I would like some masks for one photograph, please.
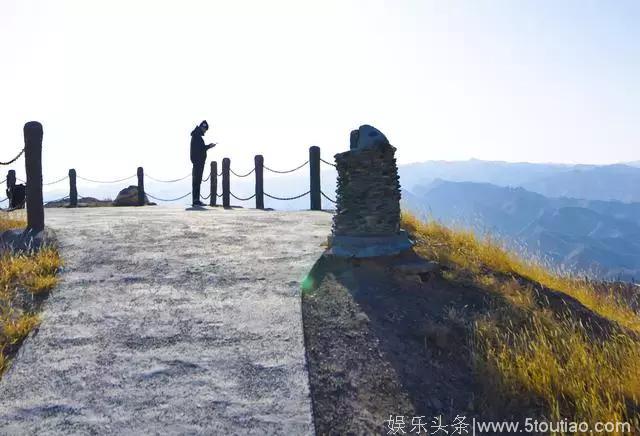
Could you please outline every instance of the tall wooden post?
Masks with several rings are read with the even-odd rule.
[[[32,121],[25,124],[24,129],[25,153],[26,187],[27,223],[27,230],[38,232],[44,230],[44,211],[42,185],[42,152],[43,126],[38,122]]]
[[[316,146],[311,146],[309,150],[310,178],[310,210],[321,210],[321,196],[320,173],[320,148]]]
[[[223,199],[223,207],[228,208],[230,207],[230,158],[224,158],[222,162],[222,185],[223,193],[222,191]]]
[[[138,190],[137,195],[138,193],[138,206],[144,206],[145,204],[144,178],[144,174],[143,167],[138,167],[137,170]]]
[[[76,182],[76,173],[75,169],[70,169],[68,173],[69,177],[69,186],[70,184],[69,199],[70,203],[69,204],[70,207],[77,207],[78,196]]]
[[[216,160],[211,162],[210,183],[210,206],[216,206],[217,202],[217,164]]]
[[[262,155],[257,155],[254,157],[255,169],[255,199],[256,209],[264,209],[264,200],[263,177],[263,173],[264,159]]]

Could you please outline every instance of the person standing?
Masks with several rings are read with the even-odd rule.
[[[208,150],[214,147],[217,143],[212,143],[205,145],[203,137],[210,127],[205,119],[191,132],[190,158],[193,165],[192,174],[192,206],[205,206],[200,200],[200,190],[205,163]]]

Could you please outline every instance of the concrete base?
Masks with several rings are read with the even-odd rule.
[[[342,257],[348,257],[363,258],[385,256],[395,255],[411,248],[413,244],[405,231],[401,230],[398,234],[381,236],[355,236],[335,235],[329,236],[329,248],[326,254]]]

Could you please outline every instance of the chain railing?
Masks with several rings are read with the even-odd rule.
[[[290,170],[281,171],[272,169],[264,165],[264,169],[265,169],[271,172],[279,174],[286,174],[294,172],[302,168],[308,164],[310,160],[308,160],[303,163],[295,168]]]
[[[222,171],[218,172],[216,161],[211,163],[211,169],[206,178],[201,179],[201,183],[210,183],[209,195],[199,197],[209,201],[210,206],[216,206],[218,198],[222,198],[222,205],[226,208],[231,207],[230,199],[244,202],[254,200],[256,209],[264,209],[264,197],[278,201],[292,201],[310,195],[310,210],[320,210],[322,198],[333,204],[337,202],[320,189],[320,167],[321,163],[335,167],[333,163],[326,161],[320,157],[320,148],[315,146],[309,148],[309,159],[293,168],[288,170],[278,170],[265,165],[263,155],[255,155],[255,166],[247,172],[241,173],[231,170],[230,159],[226,158],[222,160]],[[70,169],[68,175],[40,184],[40,204],[45,205],[60,202],[68,202],[69,207],[78,207],[78,201],[89,197],[79,196],[76,184],[76,179],[95,184],[114,184],[137,178],[137,200],[136,204],[141,206],[146,203],[145,196],[153,200],[161,202],[173,202],[182,200],[193,194],[190,192],[179,196],[168,198],[148,192],[144,185],[145,174],[143,168],[139,167],[136,174],[112,180],[101,180],[76,174],[75,169]],[[303,168],[308,165],[310,166],[309,174],[310,178],[309,189],[299,195],[285,196],[265,192],[263,176],[265,170],[272,173],[281,174],[290,174]],[[242,196],[231,191],[230,175],[240,178],[246,178],[254,174],[255,182],[255,191],[252,195]],[[51,186],[65,181],[69,180],[69,194],[55,200],[42,201],[41,186]],[[6,182],[9,194],[8,198],[2,199],[0,203],[8,201],[12,204],[11,193],[16,185],[16,181],[27,183],[15,176],[15,171],[11,170],[2,183]],[[173,179],[163,179],[146,174],[146,178],[158,183],[178,183],[191,177],[191,172],[183,176]],[[29,152],[26,135],[25,137],[25,148],[13,159],[9,163],[15,162],[24,153],[28,162]],[[42,180],[41,169],[39,174],[30,173],[30,167],[27,163],[28,180]],[[218,193],[218,177],[222,177],[222,193]],[[30,140],[38,145],[38,139],[37,134]],[[39,158],[35,163],[40,164]]]
[[[152,175],[146,174],[145,176],[154,181],[161,183],[173,183],[181,181],[186,179],[191,176],[191,172],[188,173],[188,174],[183,177],[177,179],[165,180],[160,179],[150,176]]]
[[[248,197],[239,197],[232,193],[232,192],[228,193],[235,199],[239,201],[247,201],[252,199],[256,197],[256,195],[255,193],[252,195]]]
[[[110,184],[119,183],[136,177],[136,174],[130,176],[119,179],[106,181],[102,180],[89,179],[79,175],[77,175],[77,178],[88,182],[100,184]]]
[[[267,193],[264,193],[264,195],[272,199],[276,200],[285,201],[289,201],[301,198],[309,194],[310,194],[311,190],[293,197],[279,197],[271,195]]]
[[[321,158],[320,157],[320,161],[332,167],[336,168],[336,165],[333,163],[327,161]]]
[[[21,148],[23,149],[12,159],[6,162],[4,162],[0,161],[0,165],[1,165],[5,166],[10,165],[15,162],[22,156],[25,151],[25,148]]]
[[[56,184],[68,179],[70,177],[67,175],[57,180],[50,182],[46,182],[48,183],[43,182],[42,186],[48,186]]]
[[[171,202],[176,201],[183,199],[192,194],[192,192],[188,192],[188,193],[176,198],[169,199],[165,199],[157,197],[145,191],[145,195],[157,201],[167,202]]]
[[[231,169],[230,168],[230,173],[234,175],[239,178],[243,178],[247,177],[252,174],[255,170],[255,167],[248,172],[244,174],[238,174]]]
[[[330,202],[334,204],[338,203],[337,202],[337,201],[332,199],[326,194],[322,191],[321,190],[321,195]]]

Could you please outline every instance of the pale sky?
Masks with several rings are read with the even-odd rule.
[[[23,122],[41,120],[45,130],[44,149],[45,181],[64,175],[71,166],[87,177],[108,179],[133,174],[139,164],[156,177],[172,178],[189,173],[189,132],[204,118],[213,126],[204,140],[221,144],[208,155],[217,161],[229,156],[236,171],[251,169],[254,154],[263,153],[266,165],[284,169],[305,161],[309,145],[320,145],[324,159],[348,149],[349,131],[366,122],[380,128],[397,148],[400,164],[435,159],[457,160],[473,158],[492,160],[582,163],[610,163],[640,159],[640,1],[452,1],[347,1],[271,1],[0,0],[0,160],[5,160],[21,147]]]

